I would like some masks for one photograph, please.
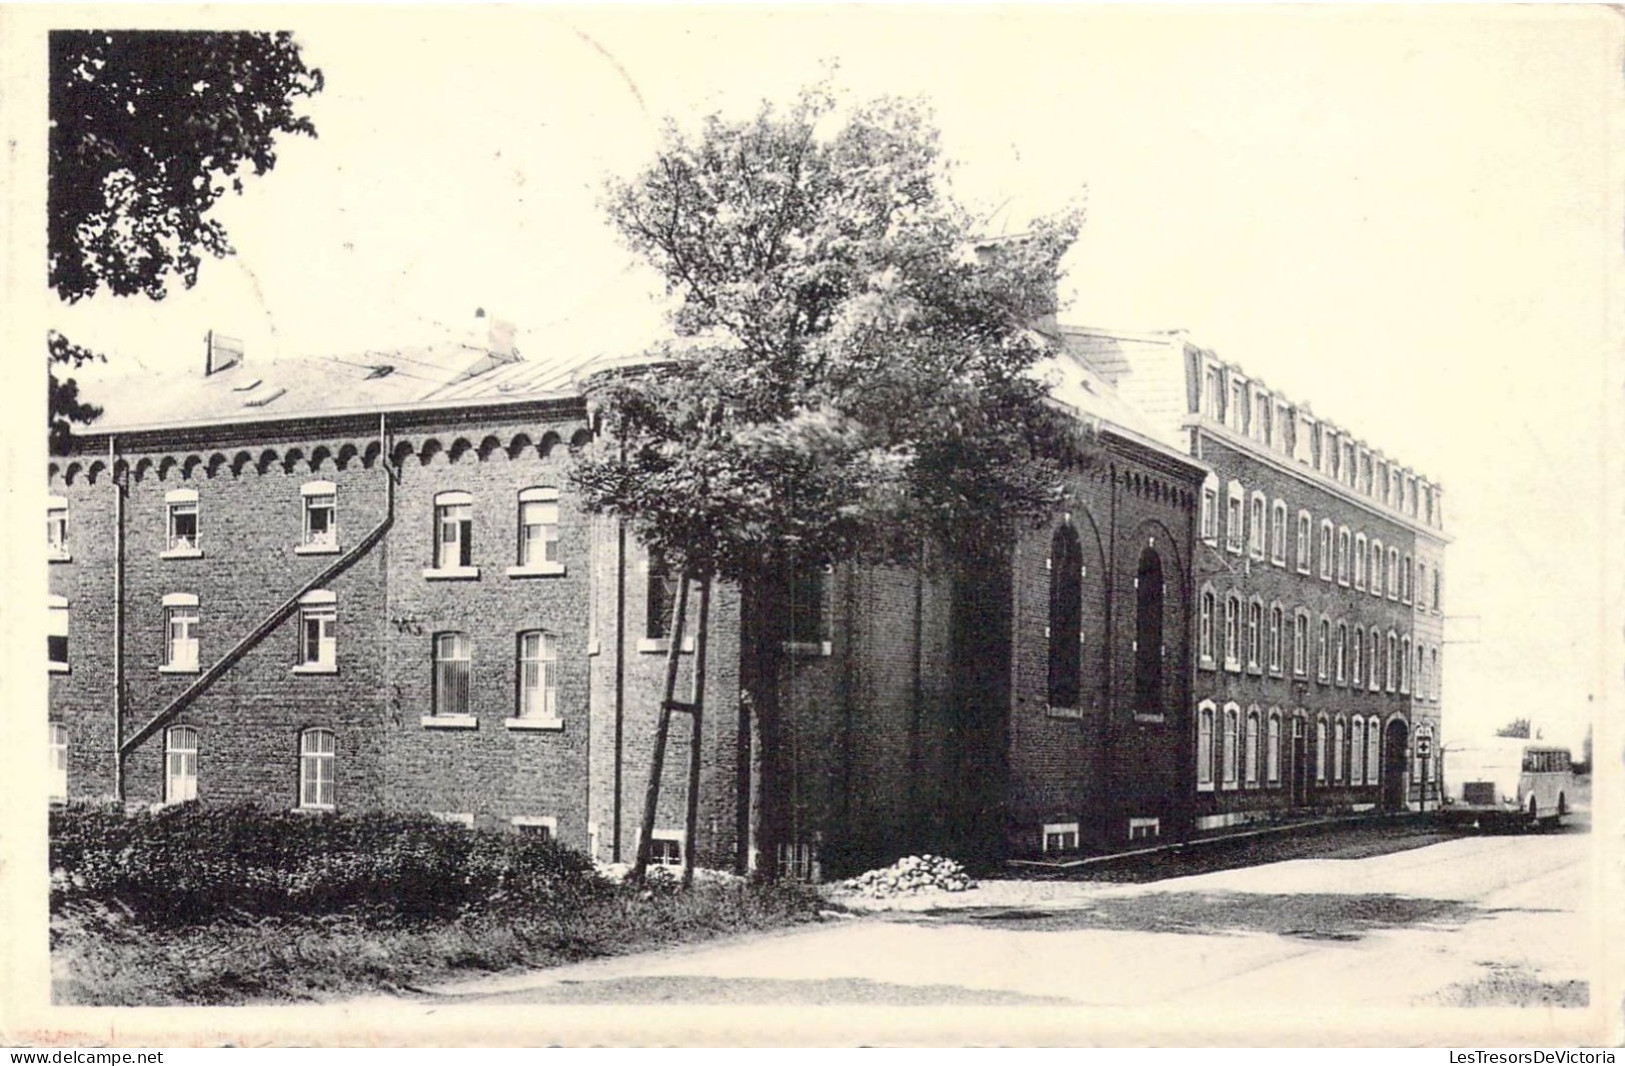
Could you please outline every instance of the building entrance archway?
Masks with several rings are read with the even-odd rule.
[[[1406,721],[1397,718],[1389,722],[1384,732],[1381,785],[1382,808],[1389,811],[1402,810],[1406,807],[1409,754],[1409,731]]]

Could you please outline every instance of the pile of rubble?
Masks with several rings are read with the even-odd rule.
[[[888,867],[869,871],[834,885],[836,892],[878,899],[936,891],[958,892],[977,887],[969,877],[961,864],[949,858],[927,854],[905,857]]]

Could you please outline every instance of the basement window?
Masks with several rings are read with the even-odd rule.
[[[1080,826],[1078,822],[1044,824],[1042,828],[1043,840],[1043,852],[1047,854],[1056,853],[1076,853],[1079,849]]]

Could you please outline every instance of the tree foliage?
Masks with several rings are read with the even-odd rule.
[[[1497,729],[1496,735],[1500,737],[1527,739],[1531,737],[1531,723],[1528,717],[1518,717]]]
[[[203,252],[220,258],[233,252],[222,224],[206,215],[228,189],[241,193],[245,168],[262,175],[275,165],[278,133],[316,135],[309,118],[295,113],[297,100],[322,90],[322,72],[307,67],[289,33],[56,30],[49,35],[48,280],[59,297],[70,304],[100,291],[162,300],[174,275],[188,288],[196,283]],[[101,358],[53,332],[48,341],[50,444],[54,451],[65,450],[73,424],[94,421],[101,409],[79,399],[77,381],[57,376],[58,367]]]
[[[710,117],[695,136],[671,126],[655,161],[634,178],[609,185],[608,216],[626,243],[660,270],[675,301],[673,337],[632,370],[607,373],[589,383],[589,393],[618,444],[580,461],[574,475],[589,507],[628,517],[644,542],[693,571],[737,579],[791,562],[904,557],[926,537],[960,552],[1005,546],[1018,525],[1045,512],[1058,498],[1058,468],[1076,442],[1077,426],[1051,405],[1033,371],[1050,343],[1030,325],[1053,313],[1059,260],[1076,236],[1075,214],[1040,220],[1020,240],[979,241],[973,218],[950,196],[936,132],[922,106],[899,100],[874,101],[840,117],[829,96],[807,91],[788,111],[765,105],[747,121]]]
[[[322,89],[322,72],[306,67],[290,33],[162,31],[109,32],[60,30],[50,33],[48,244],[50,285],[68,302],[95,294],[103,284],[114,294],[163,298],[172,273],[193,286],[203,252],[222,258],[232,251],[222,224],[205,216],[228,188],[241,193],[243,167],[264,175],[276,162],[275,141],[278,133],[316,135],[310,119],[294,112],[297,101]]]

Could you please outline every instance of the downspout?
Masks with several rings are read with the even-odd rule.
[[[122,740],[123,685],[122,652],[124,640],[124,535],[125,487],[120,482],[117,470],[115,438],[110,434],[108,443],[110,480],[115,496],[115,518],[113,564],[113,625],[114,629],[112,655],[113,684],[112,707],[113,731],[113,786],[115,798],[122,803],[125,798],[124,773],[124,754]]]
[[[626,552],[627,535],[624,519],[617,518],[616,594],[614,706],[613,742],[614,746],[612,840],[612,862],[622,862],[623,778],[623,742],[625,672]]]
[[[1100,777],[1102,804],[1101,844],[1109,847],[1112,842],[1111,828],[1114,823],[1115,807],[1111,775],[1115,709],[1115,619],[1120,606],[1116,596],[1116,584],[1119,476],[1118,464],[1114,460],[1109,467],[1109,526],[1107,555],[1103,577],[1106,588],[1105,665],[1105,701],[1101,720]]]
[[[1196,629],[1192,615],[1196,606],[1195,564],[1201,493],[1200,485],[1197,490],[1196,505],[1187,512],[1187,543],[1189,547],[1185,568],[1186,580],[1182,583],[1183,611],[1182,644],[1184,649],[1182,667],[1185,690],[1181,704],[1181,739],[1179,745],[1180,755],[1175,787],[1179,790],[1180,838],[1182,842],[1189,840],[1194,824],[1195,792],[1198,775],[1196,765],[1194,700],[1196,689],[1195,665],[1196,659],[1191,638]]]

